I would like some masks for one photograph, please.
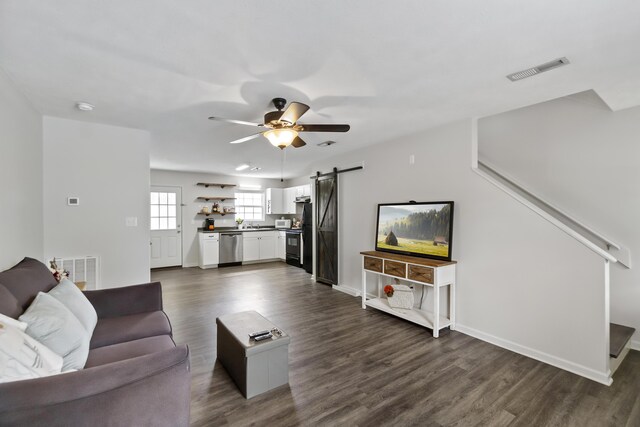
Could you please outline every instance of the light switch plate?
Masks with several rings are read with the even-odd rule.
[[[126,226],[129,227],[137,227],[137,217],[126,217],[125,222]]]

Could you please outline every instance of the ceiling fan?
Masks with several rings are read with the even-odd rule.
[[[267,130],[239,139],[229,142],[232,144],[242,143],[258,137],[261,135],[267,138],[271,144],[281,149],[288,147],[290,145],[297,149],[307,144],[300,138],[299,133],[304,132],[347,132],[351,127],[347,124],[307,124],[297,123],[301,116],[307,112],[310,107],[302,103],[296,102],[291,102],[287,108],[283,111],[287,101],[283,98],[274,98],[272,101],[277,110],[266,113],[264,117],[264,123],[254,123],[245,121],[228,119],[217,117],[209,117],[210,120],[214,120],[257,127],[262,127],[267,128]]]

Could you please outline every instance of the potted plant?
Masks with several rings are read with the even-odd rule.
[[[237,222],[238,228],[238,229],[242,229],[242,223],[245,221],[241,218],[239,217],[235,219],[236,224]]]

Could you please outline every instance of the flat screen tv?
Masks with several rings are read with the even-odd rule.
[[[399,254],[451,261],[454,201],[440,202],[400,203],[378,204],[376,239],[376,250]]]

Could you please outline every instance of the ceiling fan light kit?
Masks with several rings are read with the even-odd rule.
[[[265,127],[269,129],[237,140],[229,142],[233,144],[243,143],[250,140],[256,138],[261,135],[267,138],[272,145],[282,150],[290,146],[297,148],[303,147],[307,144],[298,134],[302,132],[347,132],[351,127],[347,124],[301,124],[297,123],[298,119],[309,110],[310,107],[302,103],[296,102],[291,102],[285,110],[286,100],[283,98],[275,98],[271,100],[277,111],[267,112],[264,116],[264,123],[253,123],[240,120],[225,119],[215,116],[209,117],[210,120],[214,120],[257,127]]]
[[[286,128],[281,129],[274,129],[266,131],[263,134],[270,142],[273,146],[283,149],[287,147],[292,144],[293,140],[298,136],[298,132],[292,129]]]

